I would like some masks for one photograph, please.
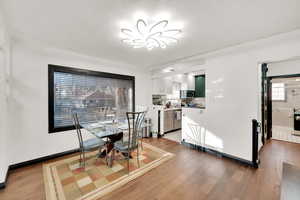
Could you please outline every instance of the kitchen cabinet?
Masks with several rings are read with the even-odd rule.
[[[169,110],[171,111],[164,111],[164,132],[167,132],[172,130],[173,128],[173,115],[172,117],[173,111]]]
[[[199,76],[195,76],[195,97],[205,97],[205,75],[197,75]]]
[[[173,110],[168,110],[164,111],[164,132],[168,132],[173,130],[180,129],[181,127],[181,111],[180,109],[177,109]],[[178,119],[177,116],[177,112],[179,112],[180,117]]]
[[[154,94],[172,94],[173,84],[171,83],[173,83],[171,78],[167,77],[162,77],[164,78],[157,78],[153,79],[153,86],[152,84],[153,90],[152,89],[153,93]]]
[[[159,77],[152,79],[152,90],[153,94],[173,94],[174,92],[174,88],[178,88],[177,89],[179,93],[179,90],[195,90],[195,76],[193,75],[182,75],[180,76],[173,76],[163,77]]]
[[[193,75],[186,75],[186,78],[187,90],[195,90],[195,76]]]
[[[173,128],[174,130],[179,129],[181,128],[182,118],[181,120],[182,115],[181,117],[182,113],[181,110],[175,110],[173,113],[174,117]],[[177,116],[177,112],[178,114],[180,116]]]

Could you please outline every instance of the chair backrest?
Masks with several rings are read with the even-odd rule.
[[[144,110],[142,116],[143,114],[142,119],[140,122],[139,126],[138,133],[140,137],[143,137],[143,127],[142,126],[145,120],[145,117],[148,111],[149,110],[145,110],[145,112]]]
[[[102,119],[100,115],[101,113],[102,112],[96,109],[97,108],[90,107],[88,108],[74,108],[72,111],[73,122],[74,120],[74,116],[73,114],[76,113],[76,117],[78,120],[78,122],[89,123],[94,123],[99,121],[104,120],[104,113]]]
[[[72,114],[74,125],[77,133],[80,149],[84,148],[83,147],[83,141],[81,131],[81,127],[79,122],[77,113],[75,112],[72,113]]]
[[[146,112],[144,111],[140,112],[127,112],[126,114],[128,122],[128,148],[129,150],[137,148],[138,142],[138,135],[141,129],[142,121],[143,123]]]

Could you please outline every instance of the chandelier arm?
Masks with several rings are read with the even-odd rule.
[[[130,29],[122,28],[121,31],[122,33],[128,36],[132,37],[132,35],[133,31]]]
[[[141,33],[143,32],[141,31],[139,26],[141,25],[139,25],[140,23],[144,24],[144,28],[145,27],[147,26],[146,22],[142,19],[139,19],[136,24],[136,27],[139,33],[143,35],[145,33]]]
[[[180,41],[176,38],[168,36],[159,36],[162,38],[173,40],[177,43]]]
[[[162,33],[175,32],[176,32],[176,33],[172,35],[176,35],[182,33],[182,30],[180,29],[168,29],[170,30],[166,30]]]
[[[149,35],[146,39],[146,40],[150,38],[156,37],[156,34],[159,38],[162,34],[162,32],[156,32],[154,33]]]
[[[167,43],[161,40],[154,38],[149,38],[151,39],[155,41],[156,41],[159,46],[159,47],[163,48],[167,47]]]
[[[168,24],[168,20],[164,20],[160,21],[155,24],[150,28],[149,32],[152,32],[153,29],[159,25],[163,23],[165,23],[163,27],[164,29]]]
[[[127,43],[132,42],[132,40],[128,38],[125,38],[121,40],[123,43]]]
[[[163,42],[165,41],[160,40],[160,47],[164,49],[165,48],[168,46],[167,43]],[[163,44],[163,45],[162,46],[162,44]]]
[[[155,38],[149,38],[146,40],[148,43],[148,40],[152,40],[155,41],[158,46],[160,46],[160,42]]]

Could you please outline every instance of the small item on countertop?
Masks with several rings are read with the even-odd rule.
[[[166,108],[170,108],[171,106],[171,102],[169,101],[168,103],[167,101]]]

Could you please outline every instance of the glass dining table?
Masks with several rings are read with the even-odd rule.
[[[116,121],[110,120],[108,120],[106,121],[91,122],[85,123],[80,123],[80,126],[89,133],[90,133],[96,137],[99,138],[103,139],[104,138],[108,138],[114,135],[117,135],[122,133],[128,131],[129,128],[127,120],[120,120]],[[143,128],[147,126],[146,122],[141,125],[141,128]],[[112,160],[111,156],[109,160],[110,161],[109,166],[111,166]],[[107,145],[110,144],[112,144],[112,142],[108,140]]]
[[[118,121],[116,122],[109,120],[107,121],[103,121],[84,123],[80,123],[80,126],[87,131],[96,137],[101,138],[105,138],[114,135],[118,134],[121,132],[128,130],[128,122],[125,120]]]
[[[80,123],[80,126],[87,131],[92,134],[96,137],[101,138],[105,138],[114,135],[118,134],[121,132],[126,131],[129,129],[128,122],[127,120],[120,120],[116,121],[108,120],[106,121],[101,121],[84,123]],[[141,128],[143,128],[147,126],[147,124],[146,123],[142,123]]]

